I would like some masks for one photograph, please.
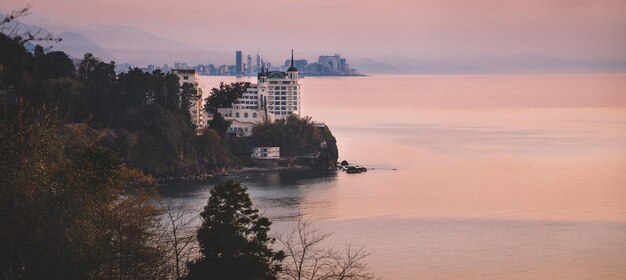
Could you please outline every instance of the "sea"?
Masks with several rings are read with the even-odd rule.
[[[626,74],[609,74],[474,75],[376,75],[361,77],[306,77],[301,79],[302,114],[328,125],[337,140],[340,159],[369,169],[363,174],[349,174],[339,171],[290,171],[235,174],[206,181],[170,184],[158,187],[163,197],[188,204],[198,211],[206,204],[211,187],[224,179],[238,180],[247,188],[255,206],[273,222],[271,234],[280,235],[292,230],[299,216],[309,221],[316,230],[332,234],[324,245],[341,250],[347,246],[362,247],[371,254],[365,259],[370,270],[383,279],[626,279]],[[250,81],[255,83],[257,78],[202,76],[200,81],[206,93],[221,82]]]

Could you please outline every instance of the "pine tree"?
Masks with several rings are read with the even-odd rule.
[[[237,182],[230,180],[214,187],[210,192],[211,196],[201,215],[203,222],[197,236],[202,256],[196,261],[188,265],[189,271],[188,279],[227,279],[231,280],[266,279],[277,279],[276,275],[281,269],[280,263],[286,255],[281,251],[273,251],[269,246],[276,240],[268,236],[271,223],[267,218],[260,217],[257,209],[254,209],[246,189]]]

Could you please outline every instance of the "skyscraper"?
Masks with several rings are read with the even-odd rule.
[[[256,61],[256,69],[254,69],[258,72],[260,72],[261,62],[260,52],[258,51],[257,50]]]
[[[252,76],[252,71],[253,67],[252,62],[252,57],[253,56],[249,55],[247,57],[247,68],[246,75],[251,76]]]
[[[242,74],[243,70],[243,68],[242,51],[236,51],[236,56],[235,71],[237,75]]]

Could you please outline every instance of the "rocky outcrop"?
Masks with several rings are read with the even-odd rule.
[[[316,133],[320,141],[319,148],[319,154],[314,162],[312,167],[316,169],[327,170],[333,170],[337,169],[338,151],[336,140],[329,128],[326,126],[321,127],[317,127]]]

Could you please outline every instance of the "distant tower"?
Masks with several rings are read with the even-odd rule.
[[[257,71],[260,71],[261,63],[260,51],[257,51],[256,59],[256,63]]]
[[[248,64],[247,73],[248,76],[252,76],[252,70],[253,66],[252,63],[252,57],[253,56],[249,55],[247,57],[247,66]]]
[[[294,65],[294,59],[293,50],[292,48],[291,55],[291,66],[288,68],[287,72],[290,78],[296,80],[298,79],[298,70]]]
[[[242,55],[242,51],[238,50],[240,51],[236,51],[236,56],[235,71],[237,75],[242,74],[243,72],[243,66]]]

